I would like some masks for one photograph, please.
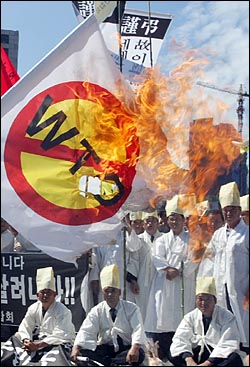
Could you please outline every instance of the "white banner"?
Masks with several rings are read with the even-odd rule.
[[[151,13],[150,18],[147,12],[139,10],[133,10],[125,9],[122,19],[121,27],[122,41],[122,58],[145,67],[150,67],[156,64],[163,40],[172,20],[172,15],[167,15],[155,13]],[[114,42],[114,26],[110,23],[103,23],[101,26],[102,32],[106,43],[109,50],[119,55],[116,42]]]
[[[122,9],[120,9],[121,21],[121,44],[119,39],[118,14],[118,10],[114,11],[113,16],[104,20],[100,25],[107,47],[110,51],[113,58],[118,68],[122,72],[126,79],[132,82],[136,82],[136,76],[141,74],[146,67],[152,67],[156,65],[163,41],[172,20],[172,15],[166,14],[162,14],[154,12],[149,15],[146,11],[123,9],[126,2],[122,2]],[[92,14],[96,15],[97,10],[93,3],[96,2],[86,1],[73,2],[74,9],[78,7],[77,11],[75,10],[79,23]],[[118,49],[121,46],[121,50]]]

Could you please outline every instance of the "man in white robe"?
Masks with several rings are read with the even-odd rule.
[[[240,333],[241,349],[249,355],[249,310],[244,305],[244,301],[249,293],[249,228],[245,223],[241,217],[240,194],[236,183],[232,182],[220,187],[219,198],[226,224],[215,232],[208,246],[205,255],[213,262],[213,275],[215,278],[217,293],[217,304],[230,310],[235,315]]]
[[[101,273],[100,277],[104,300],[91,309],[82,324],[77,334],[71,356],[72,361],[77,361],[78,356],[83,356],[108,366],[129,364],[134,365],[141,365],[145,358],[146,342],[146,338],[140,311],[137,305],[133,303],[120,298],[121,291],[120,287],[119,270],[116,264],[105,266]]]
[[[195,297],[195,272],[198,266],[197,263],[192,262],[191,248],[189,248],[189,233],[184,230],[185,219],[183,210],[180,206],[178,194],[171,199],[167,201],[166,210],[170,232],[164,234],[156,240],[153,252],[153,260],[156,270],[152,283],[147,306],[147,312],[144,325],[147,337],[152,338],[154,342],[159,341],[159,358],[162,359],[168,357],[169,349],[174,333],[182,318],[185,312],[191,311],[195,306],[194,295]]]
[[[87,314],[91,308],[103,300],[103,294],[100,285],[100,273],[104,267],[115,263],[119,267],[120,279],[121,297],[134,302],[134,297],[128,282],[125,283],[126,290],[124,291],[124,279],[126,275],[124,268],[128,262],[132,252],[137,251],[141,247],[141,242],[136,232],[136,227],[124,221],[125,226],[120,233],[115,244],[95,247],[92,248],[92,263],[83,281],[81,292],[81,298],[84,310]],[[126,248],[125,254],[126,258],[124,262],[124,244]]]
[[[17,333],[7,341],[1,349],[2,353],[1,362],[1,366],[32,365],[36,366],[43,365],[51,365],[70,366],[70,353],[75,337],[75,328],[72,319],[71,311],[63,304],[56,300],[56,292],[54,274],[52,267],[37,269],[37,276],[36,280],[37,286],[37,293],[38,301],[29,306],[25,315],[19,326]],[[52,355],[58,355],[63,351],[62,359],[53,359]],[[47,354],[52,358],[47,360]],[[59,345],[62,349],[58,349]],[[56,349],[53,353],[52,349]]]
[[[174,336],[170,349],[170,361],[176,366],[243,366],[243,363],[239,353],[239,333],[235,317],[232,313],[216,304],[216,295],[215,282],[213,277],[205,277],[203,278],[197,278],[196,297],[196,308],[192,311],[186,314],[177,329]]]
[[[138,237],[140,242],[139,243],[136,250],[130,251],[129,258],[127,264],[127,280],[130,284],[130,289],[134,297],[135,298],[131,300],[136,303],[140,308],[143,320],[145,323],[147,305],[149,297],[149,294],[151,287],[152,280],[156,271],[153,261],[152,256],[153,246],[157,239],[161,237],[164,233],[159,232],[158,228],[159,222],[158,216],[156,212],[151,213],[149,212],[142,212],[142,217],[144,224],[144,229],[143,233],[139,234]]]

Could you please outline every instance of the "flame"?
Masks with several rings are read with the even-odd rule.
[[[204,115],[212,114],[211,108],[208,103],[200,98],[200,90],[195,92],[194,87],[195,81],[202,74],[201,67],[208,63],[206,59],[202,59],[198,50],[186,52],[184,62],[171,72],[169,77],[162,76],[159,69],[153,68],[146,70],[143,82],[136,88],[136,102],[138,111],[134,119],[140,140],[140,161],[137,170],[155,194],[155,198],[162,197],[168,199],[177,194],[185,194],[190,195],[195,192],[198,201],[202,201],[220,175],[228,172],[232,163],[239,155],[239,148],[232,144],[232,140],[241,141],[241,137],[231,123],[225,123],[213,124],[213,118],[204,118]],[[225,104],[219,101],[213,101],[212,108],[216,116],[225,110]],[[192,117],[198,114],[196,110],[200,110],[202,117],[193,119]]]
[[[227,107],[223,102],[208,98],[204,99],[200,88],[194,88],[196,80],[200,79],[203,73],[202,69],[208,62],[198,49],[183,53],[183,60],[168,76],[162,75],[159,68],[147,68],[134,87],[134,102],[129,104],[125,103],[126,93],[122,93],[121,84],[118,88],[121,94],[111,104],[108,98],[101,111],[93,107],[95,130],[92,140],[95,149],[103,153],[102,167],[104,173],[101,178],[110,172],[110,162],[113,161],[112,172],[119,172],[121,163],[127,162],[131,166],[136,167],[137,174],[144,180],[151,193],[148,204],[154,209],[161,198],[168,200],[176,194],[196,195],[197,202],[202,201],[213,186],[219,176],[228,172],[233,162],[240,154],[240,148],[232,142],[242,140],[240,135],[230,122],[218,122],[214,123],[215,117],[222,116]],[[90,95],[97,104],[99,99],[105,100],[105,95],[97,96],[91,85],[84,83]],[[137,149],[131,149],[129,158],[120,150],[120,146],[131,147],[138,137]],[[109,158],[105,152],[102,147],[108,147]]]

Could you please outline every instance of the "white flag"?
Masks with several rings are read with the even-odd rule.
[[[138,140],[133,128],[133,122],[120,100],[121,93],[130,98],[132,91],[115,65],[105,44],[95,17],[91,16],[74,30],[11,89],[1,99],[2,126],[1,143],[2,201],[2,217],[27,239],[51,256],[67,262],[75,262],[76,258],[94,245],[113,244],[121,227],[122,206],[130,194],[136,170],[135,163],[139,148]],[[97,188],[102,180],[113,188],[105,194],[98,192]]]

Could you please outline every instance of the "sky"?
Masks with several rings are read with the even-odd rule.
[[[172,15],[173,19],[165,37],[158,60],[158,64],[164,74],[168,75],[180,62],[179,56],[171,48],[174,42],[187,50],[198,50],[206,54],[210,62],[204,69],[204,74],[201,81],[222,89],[238,92],[241,84],[244,92],[249,93],[249,1],[243,1],[139,1],[126,1],[126,8],[149,11],[149,5],[151,12],[155,12]],[[21,77],[33,67],[78,25],[71,1],[1,1],[1,29],[19,30],[19,45],[18,72]],[[237,119],[238,95],[214,89],[196,86],[203,89],[203,93],[220,100],[228,106],[224,118],[233,123],[237,128]],[[243,141],[249,138],[249,97],[244,97],[243,134]]]

